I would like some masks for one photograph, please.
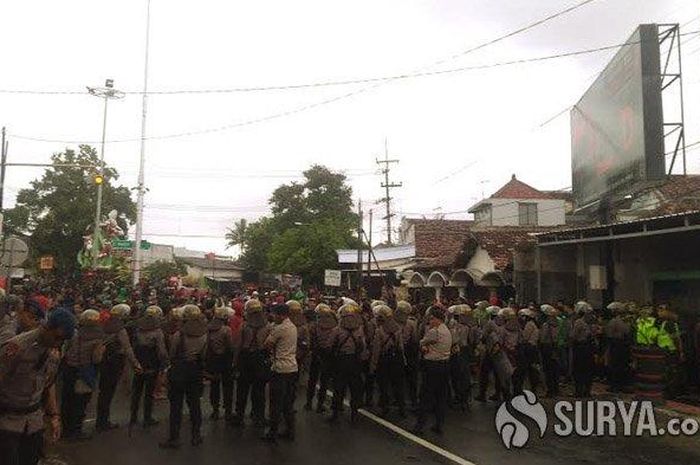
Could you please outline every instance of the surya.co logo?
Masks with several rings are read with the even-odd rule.
[[[495,424],[497,430],[506,448],[522,448],[527,444],[530,438],[529,428],[516,418],[511,412],[508,407],[518,413],[534,421],[538,426],[540,433],[540,437],[543,437],[547,428],[547,415],[543,407],[538,401],[536,395],[530,391],[525,390],[522,394],[516,396],[509,401],[503,402],[496,413]]]

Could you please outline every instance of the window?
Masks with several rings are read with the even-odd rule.
[[[537,203],[519,203],[519,226],[537,226],[538,224]]]
[[[491,205],[485,205],[480,208],[474,212],[475,220],[478,224],[484,224],[482,225],[492,226],[492,218],[491,213],[492,215]]]

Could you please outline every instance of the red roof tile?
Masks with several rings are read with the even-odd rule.
[[[513,252],[519,245],[536,241],[528,233],[549,231],[553,228],[494,227],[483,229],[473,229],[473,221],[441,220],[415,220],[415,243],[417,264],[416,269],[434,269],[439,268],[452,269],[469,236],[473,237],[482,248],[486,250],[498,270],[504,270],[512,261]]]
[[[519,180],[513,175],[511,180],[495,193],[490,198],[513,199],[552,199],[552,196],[548,194],[538,190]]]

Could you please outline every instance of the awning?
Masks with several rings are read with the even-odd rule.
[[[695,210],[676,214],[645,218],[629,221],[586,227],[560,230],[537,234],[533,234],[539,247],[616,240],[695,231],[700,231],[700,211]]]

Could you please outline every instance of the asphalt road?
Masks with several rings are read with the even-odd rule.
[[[697,438],[648,437],[636,438],[618,437],[558,438],[549,429],[543,438],[532,439],[523,449],[507,450],[496,431],[494,421],[497,404],[475,404],[469,412],[449,412],[444,434],[440,437],[428,431],[421,439],[407,433],[413,425],[413,417],[402,420],[392,416],[382,419],[366,411],[358,423],[351,425],[347,418],[334,426],[326,422],[325,416],[302,410],[302,395],[298,395],[297,438],[293,443],[283,441],[270,445],[259,440],[262,431],[249,426],[243,429],[227,428],[222,420],[210,421],[207,392],[203,398],[205,417],[203,432],[204,444],[196,449],[189,445],[189,419],[185,417],[183,427],[183,447],[176,451],[159,449],[157,443],[166,438],[167,418],[167,400],[156,403],[156,416],[162,420],[160,426],[147,430],[137,427],[129,438],[125,428],[96,435],[90,441],[77,443],[60,443],[50,450],[48,463],[74,465],[139,465],[252,464],[267,463],[315,465],[433,463],[468,465],[513,464],[600,464],[633,465],[673,463],[688,464],[700,463],[700,442]],[[113,419],[123,424],[127,421],[126,392],[119,392]],[[88,422],[86,430],[91,431],[94,423]],[[548,410],[552,405],[543,402]]]

